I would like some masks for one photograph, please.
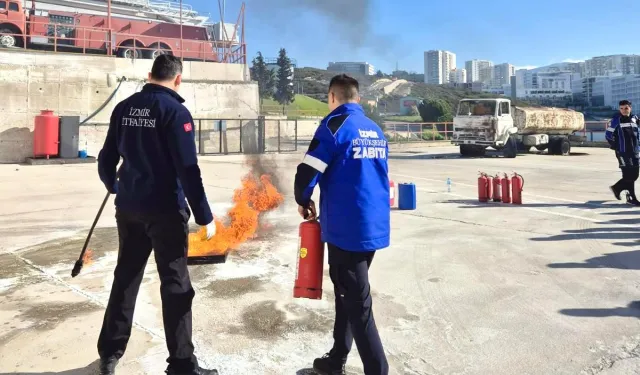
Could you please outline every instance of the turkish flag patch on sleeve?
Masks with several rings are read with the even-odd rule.
[[[183,125],[185,132],[191,132],[192,130],[192,124],[189,122]]]

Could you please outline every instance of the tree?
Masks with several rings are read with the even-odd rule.
[[[293,87],[293,71],[290,59],[288,57],[284,48],[281,48],[278,56],[277,64],[279,67],[277,75],[277,85],[276,89],[275,100],[283,106],[283,112],[286,105],[293,103],[295,99],[295,95]]]
[[[275,86],[275,74],[272,70],[268,68],[261,53],[262,52],[258,52],[256,57],[252,60],[251,74],[252,80],[257,81],[259,88],[259,94],[261,105],[264,98],[272,98]]]
[[[379,78],[383,78],[384,76],[383,72],[380,70],[378,70],[376,74],[376,77]]]
[[[423,100],[418,107],[419,114],[425,122],[449,122],[453,120],[452,111],[450,105],[445,100],[439,99],[429,99],[427,100]]]

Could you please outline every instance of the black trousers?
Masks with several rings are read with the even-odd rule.
[[[330,353],[331,357],[345,361],[351,349],[354,338],[364,367],[364,375],[388,375],[389,367],[374,319],[372,308],[372,301],[368,276],[368,271],[374,256],[375,252],[353,252],[343,250],[333,245],[328,244],[330,276],[334,286],[336,315],[333,335],[334,339],[334,345]]]
[[[613,186],[616,191],[621,192],[627,190],[632,198],[636,198],[635,191],[635,182],[638,178],[640,173],[639,161],[636,157],[632,156],[626,156],[616,152],[616,157],[618,161],[622,174],[622,178]]]
[[[164,328],[169,355],[167,360],[170,368],[179,371],[191,371],[198,365],[192,341],[192,300],[195,294],[191,284],[187,266],[188,222],[190,215],[188,211],[177,211],[171,214],[153,215],[126,212],[117,208],[116,216],[119,239],[119,252],[110,296],[98,342],[98,351],[101,358],[115,356],[119,358],[124,354],[131,332],[136,299],[150,253],[153,249],[161,284],[160,289],[161,294]]]

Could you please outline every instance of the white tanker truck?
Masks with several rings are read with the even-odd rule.
[[[454,121],[454,127],[452,143],[460,147],[460,153],[464,156],[483,156],[488,146],[502,152],[506,158],[515,158],[519,149],[526,151],[533,147],[540,151],[548,149],[548,153],[554,155],[570,155],[571,142],[583,142],[586,138],[574,133],[584,129],[585,123],[583,114],[569,109],[524,107],[512,107],[510,99],[464,99],[460,100]]]

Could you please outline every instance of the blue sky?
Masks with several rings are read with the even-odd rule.
[[[259,50],[267,57],[276,57],[280,47],[285,47],[291,57],[298,61],[298,65],[326,68],[328,61],[367,61],[386,72],[393,70],[398,62],[400,69],[423,73],[423,51],[433,49],[449,50],[457,54],[458,67],[464,67],[464,61],[476,58],[491,60],[497,63],[508,62],[518,67],[541,66],[557,62],[579,60],[599,55],[626,53],[640,53],[640,0],[613,2],[590,0],[483,0],[458,0],[454,1],[432,0],[343,0],[359,5],[361,11],[367,2],[371,6],[360,14],[352,9],[340,9],[353,16],[356,21],[339,22],[322,12],[301,4],[307,0],[290,1],[290,7],[276,6],[288,0],[246,0],[246,40],[250,60]],[[187,0],[200,12],[209,12],[218,19],[217,0]],[[227,0],[226,21],[236,19],[241,1]],[[358,38],[368,40],[354,42]]]

